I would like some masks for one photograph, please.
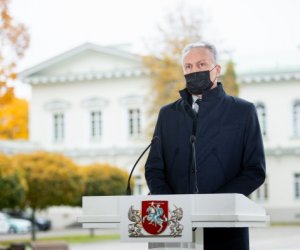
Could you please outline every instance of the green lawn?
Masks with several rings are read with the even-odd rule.
[[[67,236],[51,237],[41,238],[43,237],[37,239],[38,242],[43,241],[43,242],[60,241],[64,241],[70,244],[75,243],[83,243],[94,242],[112,240],[119,240],[120,237],[119,234],[109,234],[107,235],[97,235],[93,236],[87,235],[81,235]],[[12,243],[22,242],[23,243],[28,243],[32,242],[30,240],[18,239],[13,239],[15,240],[1,241],[0,245],[8,246]]]

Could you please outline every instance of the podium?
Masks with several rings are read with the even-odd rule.
[[[85,196],[82,201],[83,215],[78,218],[78,222],[82,223],[83,228],[91,229],[102,228],[126,228],[120,231],[121,236],[128,236],[128,228],[134,224],[125,224],[123,216],[129,216],[131,210],[136,211],[140,219],[144,223],[146,216],[141,217],[142,210],[136,210],[129,204],[137,204],[145,200],[153,207],[153,200],[158,204],[163,204],[163,202],[158,203],[157,201],[169,202],[171,207],[171,203],[180,203],[183,199],[187,213],[183,208],[183,216],[189,223],[190,228],[184,228],[191,236],[192,242],[183,242],[177,237],[166,238],[165,244],[161,238],[158,244],[151,237],[145,236],[138,238],[139,241],[149,242],[149,249],[203,249],[203,228],[216,227],[265,227],[269,221],[269,217],[264,209],[243,195],[239,194],[189,194],[187,195],[163,195],[141,196]],[[169,215],[164,217],[166,226],[170,220],[171,208],[169,208]],[[138,240],[131,235],[127,241],[135,241]],[[140,224],[136,223],[139,233],[141,230]]]

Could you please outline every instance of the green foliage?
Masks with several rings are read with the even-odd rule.
[[[36,152],[38,153],[16,155],[14,158],[15,164],[22,173],[28,188],[26,194],[25,205],[33,209],[43,209],[55,205],[70,205],[74,204],[74,201],[79,199],[83,189],[83,184],[77,167],[71,160],[64,156],[59,154],[42,152]]]
[[[28,154],[21,154],[10,157],[0,154],[0,208],[30,207],[34,211],[56,205],[68,205],[75,206],[80,205],[81,197],[85,195],[121,195],[125,193],[128,177],[128,173],[120,168],[105,164],[94,164],[80,167],[73,162],[68,158],[59,154],[43,152],[37,152]]]
[[[115,167],[105,164],[95,164],[87,166],[81,168],[82,175],[84,176],[85,183],[85,187],[83,195],[85,196],[110,195],[120,195],[124,194],[126,187],[127,183],[128,173],[120,168]]]
[[[226,65],[226,70],[224,74],[222,75],[221,79],[224,86],[224,88],[227,94],[229,94],[233,96],[238,96],[239,90],[239,86],[237,82],[237,77],[235,72],[234,65],[233,61],[229,61]]]
[[[25,193],[25,185],[21,178],[19,174],[14,167],[10,158],[2,154],[0,154],[0,209],[7,208],[13,208],[20,207],[23,201],[24,201]]]

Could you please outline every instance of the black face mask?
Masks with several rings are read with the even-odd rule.
[[[188,74],[184,75],[186,82],[186,87],[190,94],[199,95],[203,93],[203,91],[208,90],[213,86],[213,82],[210,79],[210,73],[216,66],[211,69],[211,70],[195,72]]]

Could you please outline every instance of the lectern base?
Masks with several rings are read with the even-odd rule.
[[[203,228],[198,228],[194,231],[193,232],[193,242],[189,243],[184,243],[186,242],[180,243],[154,243],[149,242],[148,245],[148,249],[155,250],[191,250],[202,250],[204,249],[203,244]]]

